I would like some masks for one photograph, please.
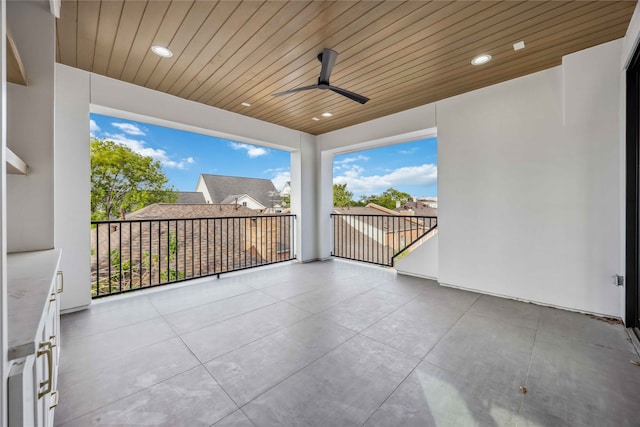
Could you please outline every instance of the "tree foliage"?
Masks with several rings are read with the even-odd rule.
[[[134,211],[153,203],[166,202],[171,203],[177,201],[177,194],[168,183],[168,179],[164,174],[160,163],[147,156],[136,153],[129,148],[108,140],[92,138],[90,143],[91,165],[91,215],[93,220],[113,219],[117,216],[123,218],[125,213]]]
[[[288,194],[283,196],[282,197],[282,201],[281,199],[280,205],[284,208],[289,208],[290,206],[290,194]]]
[[[380,206],[385,207],[389,209],[396,209],[396,201],[403,203],[407,201],[411,200],[411,195],[407,193],[396,190],[392,188],[389,188],[380,195],[375,195],[363,196],[360,198],[360,202],[365,205],[369,203],[374,203]]]
[[[333,184],[333,202],[335,207],[339,207],[352,206],[355,204],[353,200],[353,193],[347,189],[347,184],[345,183],[343,184]]]

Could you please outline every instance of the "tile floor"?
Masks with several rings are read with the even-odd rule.
[[[589,426],[640,426],[640,368],[629,362],[638,359],[623,327],[579,314],[443,287],[431,281],[398,275],[392,270],[335,260],[305,264],[288,264],[234,274],[194,284],[99,302],[88,310],[62,316],[62,355],[58,385],[61,399],[55,415],[56,425],[72,427],[101,426]],[[522,395],[520,385],[529,391]]]

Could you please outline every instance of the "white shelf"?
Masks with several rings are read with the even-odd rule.
[[[28,171],[28,165],[19,157],[11,150],[7,146],[6,151],[6,164],[7,174],[26,175]]]
[[[7,28],[6,35],[6,43],[7,51],[6,58],[7,80],[8,82],[26,86],[27,84],[25,69],[12,36],[9,28]]]

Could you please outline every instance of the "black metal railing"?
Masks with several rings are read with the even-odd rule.
[[[294,245],[295,215],[259,215],[248,217],[232,217],[97,221],[91,223],[91,275],[92,297],[96,298],[202,277],[211,276],[295,259]]]
[[[357,214],[331,214],[333,233],[333,247],[332,256],[386,266],[393,266],[396,260],[408,250],[420,243],[433,230],[437,227],[437,217],[429,216],[381,215]]]

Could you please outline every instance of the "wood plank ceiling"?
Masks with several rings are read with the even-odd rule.
[[[635,1],[549,2],[341,1],[128,1],[64,0],[57,26],[57,58],[58,62],[312,134],[320,134],[432,102],[561,64],[563,55],[623,37],[635,6]],[[329,91],[314,90],[273,98],[275,92],[316,83],[321,67],[315,56],[324,48],[331,48],[340,53],[331,78],[332,84],[371,98],[367,104],[362,105]],[[166,46],[175,54],[170,58],[160,58],[149,50],[155,44]],[[482,66],[472,66],[470,60],[479,53],[490,53],[494,60]],[[524,40],[526,49],[514,51],[512,44]],[[334,113],[330,118],[321,117],[322,112]]]

